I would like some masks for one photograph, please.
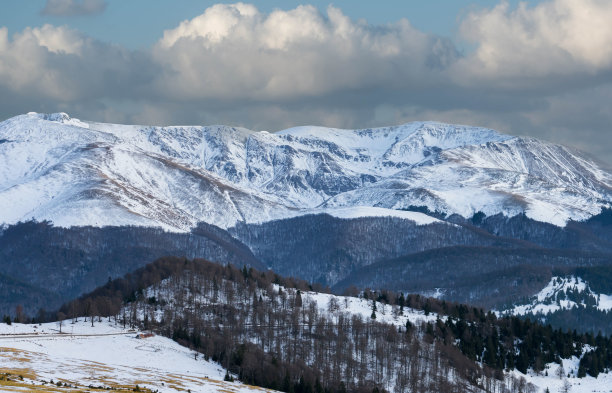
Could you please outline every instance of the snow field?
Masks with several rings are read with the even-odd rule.
[[[566,380],[571,387],[570,393],[605,393],[612,392],[612,373],[599,374],[596,379],[588,375],[582,378],[576,378],[580,358],[573,357],[570,359],[562,359],[562,368],[565,376],[561,378],[556,374],[561,366],[555,363],[547,364],[543,373],[537,374],[529,370],[527,375],[515,370],[511,372],[517,377],[524,377],[528,383],[531,383],[539,388],[538,392],[545,392],[547,387],[551,393],[556,392],[562,392],[561,388],[564,384]],[[566,377],[569,372],[570,377]]]
[[[14,375],[25,374],[33,377],[24,381],[33,388],[40,388],[41,381],[60,381],[83,388],[91,385],[112,387],[147,388],[152,391],[167,392],[191,391],[205,393],[222,391],[226,392],[245,393],[255,390],[270,391],[237,383],[223,382],[225,371],[218,364],[205,360],[194,352],[165,337],[158,336],[142,339],[135,338],[137,331],[127,330],[104,318],[102,322],[95,322],[93,327],[81,317],[78,322],[64,321],[60,335],[58,323],[48,323],[40,325],[0,324],[0,370]],[[12,388],[0,385],[0,391],[24,391],[19,388]]]

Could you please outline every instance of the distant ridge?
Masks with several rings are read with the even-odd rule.
[[[476,213],[514,215],[524,213],[532,219],[563,226],[570,220],[585,220],[612,204],[612,176],[595,163],[569,148],[530,138],[514,137],[484,128],[429,122],[418,122],[376,129],[346,130],[310,126],[293,128],[274,133],[224,126],[190,126],[160,127],[107,124],[77,120],[64,113],[48,114],[29,113],[0,122],[0,205],[11,207],[0,212],[0,223],[11,224],[32,219],[50,220],[57,226],[153,226],[176,232],[187,232],[201,221],[228,229],[240,222],[257,223],[304,214],[357,207],[367,215],[367,207],[393,210],[387,215],[396,216],[395,210],[420,207],[446,215],[458,214],[468,219]]]

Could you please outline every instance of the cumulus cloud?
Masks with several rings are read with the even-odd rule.
[[[150,56],[126,50],[116,46],[100,43],[70,28],[45,25],[39,28],[28,28],[9,39],[6,27],[0,30],[0,88],[10,89],[12,93],[4,98],[11,101],[38,102],[52,99],[59,105],[82,104],[84,100],[92,103],[106,99],[115,99],[142,94],[141,86],[151,81],[155,69],[150,60]]]
[[[450,38],[427,34],[414,28],[406,18],[383,26],[349,19],[340,9],[330,6],[323,12],[309,5],[262,14],[253,4],[218,4],[164,32],[149,50],[135,51],[94,40],[71,28],[48,25],[26,29],[9,37],[7,28],[0,28],[0,105],[3,117],[29,111],[65,111],[79,117],[105,121],[159,124],[228,124],[271,130],[302,124],[315,124],[347,128],[378,126],[417,120],[434,120],[488,126],[513,134],[530,135],[580,147],[610,161],[612,109],[608,105],[612,90],[612,3],[601,0],[551,0],[531,7],[524,3],[513,9],[505,1],[494,7],[471,12],[461,19],[458,39],[471,41],[470,50],[459,50]]]
[[[213,96],[220,99],[263,100],[291,100],[359,90],[396,90],[410,86],[414,87],[424,81],[423,74],[440,71],[458,55],[450,40],[424,34],[413,28],[406,19],[387,26],[374,26],[352,21],[338,9],[330,6],[324,16],[313,6],[301,6],[289,11],[278,10],[266,15],[259,12],[254,6],[239,3],[232,5],[215,5],[196,18],[183,22],[176,28],[165,32],[153,51],[154,58],[170,70],[159,82],[161,88],[178,97],[193,99]]]
[[[511,9],[509,4],[505,1],[493,8],[471,13],[462,21],[460,30],[464,37],[476,44],[477,48],[471,60],[478,61],[481,69],[493,76],[547,76],[551,74],[594,73],[612,66],[612,2],[604,0],[556,0],[542,3],[534,7],[529,7],[527,2],[520,3],[516,9]]]
[[[47,0],[41,14],[55,16],[77,16],[98,14],[104,12],[107,6],[106,0]]]

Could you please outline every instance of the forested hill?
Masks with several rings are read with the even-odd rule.
[[[181,258],[163,258],[63,306],[57,316],[75,318],[80,315],[115,318],[117,322],[153,330],[201,352],[207,357],[219,363],[244,382],[291,392],[321,392],[424,391],[457,392],[472,391],[499,392],[536,391],[516,371],[546,374],[564,359],[582,359],[562,372],[572,378],[595,376],[612,368],[612,340],[606,337],[566,332],[514,317],[499,318],[478,308],[419,296],[383,291],[366,291],[342,297],[327,294],[303,281],[279,276],[275,273]]]
[[[63,303],[106,283],[109,277],[114,278],[120,277],[160,257],[167,255],[182,255],[190,257],[200,257],[225,263],[233,263],[239,266],[245,264],[256,267],[263,267],[247,247],[219,228],[203,223],[189,233],[170,233],[158,228],[132,227],[79,227],[67,228],[55,227],[49,222],[35,222],[31,221],[0,229],[0,314],[14,314],[17,307],[21,307],[27,315],[33,316],[41,308],[48,310],[56,309]]]

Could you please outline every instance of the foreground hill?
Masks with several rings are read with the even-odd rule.
[[[65,305],[59,315],[107,316],[120,325],[151,329],[202,353],[205,359],[216,361],[245,382],[285,391],[308,392],[436,391],[441,392],[535,392],[549,388],[555,392],[565,384],[578,392],[598,390],[607,387],[612,378],[606,373],[612,364],[612,340],[606,337],[566,332],[515,318],[500,318],[476,308],[414,295],[407,296],[389,291],[365,292],[353,297],[339,296],[318,292],[301,280],[283,278],[270,271],[262,272],[183,258],[165,258]]]

